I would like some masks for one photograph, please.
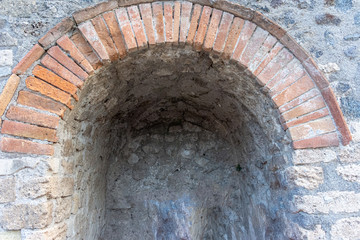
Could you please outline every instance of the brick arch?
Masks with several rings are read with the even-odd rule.
[[[219,1],[212,5],[201,5],[195,2],[186,2],[120,3],[116,1],[108,1],[75,13],[72,17],[66,18],[49,31],[26,55],[13,70],[13,74],[9,79],[0,97],[0,115],[3,116],[0,146],[2,151],[44,155],[52,155],[54,151],[51,143],[57,142],[56,129],[60,120],[67,109],[72,110],[72,99],[78,100],[77,93],[81,89],[87,78],[108,63],[124,58],[130,52],[160,44],[170,44],[175,46],[190,45],[197,51],[211,52],[226,60],[234,62],[246,68],[267,92],[279,110],[281,124],[291,133],[294,149],[336,146],[340,144],[347,145],[351,139],[351,135],[329,83],[320,71],[313,60],[283,29],[260,13],[226,1]],[[18,87],[21,77],[25,80],[26,88],[18,91],[16,103],[8,106]],[[48,144],[40,143],[35,140],[46,140]],[[33,110],[26,107],[34,108],[42,111]],[[57,115],[49,115],[45,112]]]

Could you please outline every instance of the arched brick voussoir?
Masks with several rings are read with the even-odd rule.
[[[86,83],[86,79],[103,65],[125,58],[128,53],[161,44],[192,46],[195,51],[211,52],[226,61],[236,62],[257,80],[260,85],[266,90],[279,110],[281,123],[292,137],[294,148],[313,148],[339,145],[339,135],[343,144],[348,144],[351,139],[351,135],[335,97],[326,79],[308,53],[281,27],[260,13],[237,4],[222,0],[205,4],[197,0],[185,1],[164,1],[138,0],[120,1],[112,0],[74,13],[72,18],[66,18],[42,37],[39,41],[25,56],[13,70],[13,73],[0,97],[0,115],[4,114],[19,84],[20,79],[17,75],[29,73],[28,69],[40,60],[40,64],[35,66],[32,72],[33,76],[25,76],[27,86],[31,91],[23,90],[18,93],[17,106],[12,106],[5,116],[5,126],[2,130],[3,134],[16,136],[16,138],[2,137],[0,144],[2,151],[47,155],[53,154],[52,145],[39,143],[17,138],[31,138],[56,142],[57,138],[55,132],[59,118],[53,114],[63,117],[67,106],[71,109],[71,96],[77,100],[77,91]],[[45,121],[47,116],[51,116],[49,121]],[[38,109],[32,110],[26,107]]]

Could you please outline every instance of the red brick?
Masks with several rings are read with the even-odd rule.
[[[84,56],[71,40],[67,37],[69,36],[62,36],[57,42],[57,44],[73,58],[87,73],[92,74],[94,70],[88,60],[86,60]]]
[[[0,119],[3,114],[11,100],[20,82],[20,78],[16,75],[12,74],[14,75],[11,75],[9,79],[8,79],[4,88],[0,95]],[[1,124],[1,120],[0,122]]]
[[[311,79],[306,75],[300,79],[286,89],[281,93],[273,98],[273,100],[276,104],[279,107],[287,103],[306,92],[315,87],[315,85]]]
[[[62,103],[72,109],[73,107],[71,104],[71,96],[61,90],[56,88],[49,84],[34,77],[31,76],[26,79],[26,84],[27,88],[40,93],[43,95],[51,98]]]
[[[249,65],[249,69],[252,73],[257,68],[265,57],[270,51],[273,47],[277,41],[277,39],[271,35],[268,35],[268,36],[261,47],[260,48],[255,54]]]
[[[100,39],[95,29],[95,28],[90,21],[87,21],[79,25],[79,29],[83,35],[90,44],[101,59],[103,62],[107,62],[110,61],[110,57]]]
[[[261,13],[256,11],[252,20],[254,23],[264,29],[277,38],[280,39],[285,35],[286,31],[283,29],[278,25],[271,20],[266,17]]]
[[[103,13],[103,17],[106,23],[111,35],[116,47],[118,52],[120,56],[120,58],[124,58],[126,55],[126,48],[123,36],[122,36],[119,25],[116,19],[115,13],[112,11],[104,14]]]
[[[156,39],[156,43],[161,44],[161,43],[165,43],[164,29],[163,10],[162,6],[162,2],[155,2],[157,3],[152,3],[153,12],[153,16],[155,24]]]
[[[268,32],[258,27],[257,27],[251,38],[245,48],[240,58],[240,63],[245,66],[248,67],[250,62],[259,49],[261,47],[268,35]]]
[[[233,15],[226,12],[223,12],[223,14],[219,28],[218,33],[216,37],[215,42],[213,48],[214,52],[218,54],[222,53],[223,50],[225,46],[225,42],[229,32],[232,21],[234,17]]]
[[[238,61],[245,47],[252,35],[256,27],[256,25],[249,21],[245,21],[244,27],[243,28],[240,34],[238,42],[233,54],[231,57],[231,59]]]
[[[24,74],[30,66],[42,56],[45,52],[45,51],[39,44],[35,44],[33,48],[25,55],[15,67],[12,71],[12,73],[17,74]]]
[[[198,24],[202,8],[202,6],[198,4],[195,4],[194,7],[192,14],[191,20],[187,37],[187,39],[186,43],[189,43],[187,44],[191,45],[193,44],[196,33],[197,27],[198,29]]]
[[[6,116],[8,119],[23,122],[50,128],[56,129],[58,126],[60,118],[58,117],[45,114],[32,110],[24,108],[17,106],[11,106],[9,110],[7,112]]]
[[[99,68],[103,65],[100,60],[97,56],[93,51],[91,47],[86,41],[80,33],[81,32],[77,31],[71,36],[71,40],[75,43],[76,46],[80,51],[86,59],[87,59],[94,69],[98,69]]]
[[[279,108],[279,111],[282,113],[291,109],[314,97],[320,95],[320,92],[318,91],[319,90],[315,88],[303,94],[291,101],[284,105]]]
[[[321,95],[316,97],[311,99],[292,109],[282,114],[283,117],[285,121],[288,121],[303,115],[306,114],[310,113],[322,108],[326,107],[324,100]]]
[[[147,41],[142,22],[139,11],[138,6],[135,5],[135,6],[128,7],[127,9],[135,36],[137,43],[137,44],[140,49],[143,48],[147,47]]]
[[[280,40],[281,43],[291,51],[294,55],[301,63],[310,57],[310,55],[306,53],[306,51],[288,34],[290,33],[286,33]]]
[[[43,65],[57,74],[61,77],[78,87],[81,88],[83,85],[83,81],[80,79],[75,75],[51,57],[49,55],[45,55],[44,59],[43,57],[41,61],[41,62]]]
[[[89,75],[80,67],[71,59],[57,46],[54,46],[47,51],[47,53],[51,56],[68,69],[76,75],[82,80],[85,80]]]
[[[229,34],[227,38],[224,50],[222,56],[223,58],[228,59],[232,56],[233,53],[240,34],[244,24],[245,23],[244,20],[237,17],[235,17],[233,22],[231,26]]]
[[[349,144],[352,139],[352,137],[349,129],[345,121],[344,117],[336,99],[336,98],[330,87],[323,89],[321,92],[328,106],[334,120],[336,124],[337,128],[341,135],[342,144],[345,145]]]
[[[202,49],[202,46],[204,42],[205,37],[209,22],[212,10],[213,9],[207,6],[204,6],[202,12],[196,35],[194,45],[196,50],[199,51]]]
[[[98,16],[91,20],[91,21],[99,38],[107,53],[111,61],[115,61],[119,59],[119,55],[115,46],[112,38],[111,37],[107,27],[102,17],[103,16]]]
[[[41,79],[70,94],[77,100],[78,100],[77,91],[77,87],[71,83],[63,79],[54,73],[47,69],[39,65],[36,65],[32,73],[36,77]]]
[[[171,2],[164,2],[164,10],[165,28],[165,42],[168,43],[172,43],[174,42],[173,33],[173,6]]]
[[[338,133],[330,133],[319,136],[317,136],[313,138],[302,140],[293,142],[293,147],[296,149],[315,148],[325,147],[338,146],[339,144],[339,140],[337,134]]]
[[[215,9],[213,9],[213,10],[210,22],[206,35],[205,41],[203,47],[204,50],[207,51],[211,51],[214,45],[215,40],[217,35],[219,25],[221,17],[223,12],[219,10]]]
[[[23,123],[6,120],[3,123],[1,131],[2,134],[6,134],[16,136],[30,138],[42,140],[45,140],[53,142],[57,142],[58,140],[56,134],[56,130],[37,126]]]
[[[179,2],[175,2],[174,5],[174,15],[173,32],[173,43],[177,45],[179,40],[180,23],[180,19],[181,13],[180,14],[181,7],[181,3]]]
[[[155,35],[153,24],[152,11],[151,4],[147,3],[145,4],[141,4],[139,5],[141,14],[145,29],[149,45],[152,46],[156,44]]]
[[[128,16],[127,12],[125,8],[120,8],[115,10],[116,15],[122,32],[124,37],[125,42],[129,51],[133,51],[137,49],[137,44],[135,38]]]
[[[257,76],[259,75],[272,59],[283,49],[283,45],[281,43],[277,42],[275,45],[260,64],[253,72],[254,75]]]
[[[113,1],[109,1],[97,4],[97,5],[89,7],[74,13],[73,16],[75,20],[78,24],[85,21],[93,18],[101,14],[102,13],[112,10],[118,7],[118,1],[116,0],[111,0]]]
[[[37,95],[29,92],[27,91],[20,91],[18,97],[17,101],[18,103],[19,104],[35,108],[41,110],[47,111],[59,115],[57,116],[63,117],[66,107],[63,105],[59,103],[54,101]]]
[[[329,83],[322,73],[318,68],[316,64],[312,58],[309,58],[303,62],[303,65],[308,73],[314,81],[320,90],[328,87],[329,85]]]
[[[1,139],[0,143],[0,147],[1,151],[5,152],[16,153],[35,154],[38,155],[53,155],[54,153],[54,149],[52,145],[37,143],[30,141],[21,139],[7,138],[5,137]]]
[[[300,78],[304,76],[306,73],[303,68],[301,64],[298,63],[298,61],[294,60],[291,62],[284,68],[269,82],[268,82],[266,86],[270,89],[270,95],[271,97],[279,93],[292,84]]]
[[[323,108],[323,109],[318,110],[305,115],[293,120],[286,123],[286,129],[290,127],[292,127],[301,124],[318,119],[325,117],[329,115],[329,112],[327,108]]]
[[[49,47],[49,46],[65,34],[71,29],[73,28],[74,24],[73,18],[69,18],[69,17],[64,19],[54,27],[45,34],[38,42],[45,48]]]
[[[283,49],[264,69],[258,76],[258,80],[260,81],[260,84],[265,85],[282,69],[292,60],[294,56],[286,49]]]
[[[183,44],[186,42],[188,30],[190,26],[190,19],[192,7],[192,3],[188,2],[182,2],[181,5],[181,20],[180,31],[180,35],[179,42]]]
[[[289,128],[290,134],[293,140],[294,141],[311,138],[327,133],[329,133],[335,131],[336,129],[333,123],[333,120],[329,117],[325,117],[327,118],[324,118],[309,122]]]

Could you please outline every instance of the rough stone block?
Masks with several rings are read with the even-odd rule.
[[[13,64],[13,54],[12,50],[0,50],[0,66],[12,66]]]
[[[296,166],[294,167],[290,167],[287,171],[287,177],[289,181],[298,186],[313,190],[314,189],[318,188],[320,184],[322,184],[324,179],[323,170],[321,167],[301,166]]]
[[[339,160],[344,163],[349,163],[360,162],[360,145],[358,144],[354,144],[347,147],[341,149],[339,155]]]
[[[34,178],[30,180],[24,181],[25,182],[21,181],[18,183],[18,192],[21,197],[26,198],[34,199],[37,198],[47,195],[49,192],[49,179],[44,177],[42,178]]]
[[[6,230],[19,230],[23,228],[35,229],[39,229],[43,228],[47,226],[51,223],[52,219],[52,212],[53,204],[50,202],[43,202],[45,203],[31,204],[9,204],[3,207],[3,210],[0,217],[0,223],[2,228]]]
[[[347,240],[360,239],[360,217],[350,217],[352,218],[347,218],[339,220],[331,227],[331,239],[334,240]]]
[[[15,181],[14,177],[6,177],[4,178],[0,178],[0,203],[5,203],[15,201],[16,196],[15,195]]]
[[[296,165],[301,165],[317,163],[322,162],[331,162],[336,160],[337,158],[336,152],[330,149],[316,149],[312,150],[308,149],[303,149],[305,150],[296,150],[294,155],[293,162]]]
[[[347,181],[360,183],[360,165],[352,164],[353,165],[341,166],[337,168],[337,172],[341,177]],[[356,157],[359,158],[359,155]]]
[[[54,210],[55,214],[54,215],[54,219],[55,223],[58,223],[66,219],[70,216],[72,208],[72,197],[69,197],[65,198],[60,198],[56,199],[56,205]]]
[[[331,191],[329,192],[321,192],[316,195],[294,196],[293,207],[293,212],[303,212],[311,214],[323,214],[336,213],[334,214],[343,213],[349,213],[358,212],[360,209],[360,194],[356,194],[355,192],[341,191]]]
[[[64,197],[72,195],[74,191],[74,179],[69,177],[54,177],[50,179],[50,186],[51,190],[50,193],[52,198]]]
[[[0,232],[0,239],[3,240],[21,240],[21,232],[19,231],[7,231],[5,232]]]
[[[23,229],[21,232],[25,240],[45,240],[54,239],[58,240],[62,239],[66,239],[66,236],[67,226],[65,223],[61,223],[45,229],[43,230],[33,230]]]

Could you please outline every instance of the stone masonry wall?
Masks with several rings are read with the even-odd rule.
[[[287,200],[292,214],[287,228],[294,230],[287,233],[292,239],[360,239],[360,173],[360,28],[360,2],[353,0],[325,0],[321,1],[307,0],[269,0],[247,1],[237,1],[245,6],[259,11],[279,24],[293,36],[313,57],[329,80],[343,111],[353,136],[353,140],[348,146],[311,150],[295,150],[290,166],[282,173],[283,185],[291,197]],[[71,168],[64,159],[25,157],[21,155],[12,156],[0,155],[0,239],[15,238],[38,239],[42,236],[48,236],[48,239],[59,237],[74,239],[77,233],[74,229],[67,229],[62,220],[76,221],[78,197],[74,192],[72,178],[66,175],[73,175]],[[9,77],[12,69],[37,41],[40,37],[62,19],[77,10],[101,1],[85,1],[3,0],[0,6],[0,90]],[[55,178],[59,171],[65,179]],[[20,217],[25,213],[30,217],[26,219]],[[63,192],[56,192],[60,184]],[[86,235],[86,229],[82,229],[82,236]],[[51,201],[44,200],[51,195]],[[57,216],[53,222],[52,216]],[[17,204],[12,203],[16,198]]]

